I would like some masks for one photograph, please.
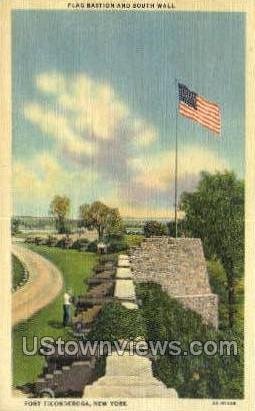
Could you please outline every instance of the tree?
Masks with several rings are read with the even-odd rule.
[[[155,236],[159,236],[166,235],[167,233],[167,229],[166,225],[159,222],[158,221],[150,220],[151,221],[147,221],[144,226],[144,235],[147,237]]]
[[[70,211],[70,199],[66,196],[62,196],[56,195],[53,199],[50,205],[50,214],[52,214],[55,218],[56,224],[56,228],[59,233],[66,233],[67,229],[66,224],[66,218]]]
[[[12,218],[11,223],[11,234],[14,235],[18,234],[19,232],[20,220],[17,218]]]
[[[111,208],[99,201],[96,201],[91,204],[92,205],[84,204],[80,206],[80,217],[83,226],[90,230],[96,229],[100,240],[104,238],[105,235],[111,236],[121,234],[123,231],[123,223],[121,217],[117,208]]]
[[[192,193],[183,193],[181,197],[180,208],[186,213],[185,224],[194,237],[198,237],[202,239],[204,246],[206,257],[211,258],[216,256],[221,261],[226,273],[229,310],[229,323],[230,327],[234,326],[236,290],[238,280],[243,273],[244,255],[244,181],[238,180],[234,173],[230,172],[211,174],[203,172],[196,191]]]

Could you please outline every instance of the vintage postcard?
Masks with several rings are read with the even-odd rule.
[[[255,171],[254,116],[255,97],[254,76],[254,1],[101,1],[12,1],[0,2],[0,36],[1,50],[0,87],[1,253],[1,331],[0,410],[98,410],[219,410],[223,409],[248,411],[254,407],[254,235]]]

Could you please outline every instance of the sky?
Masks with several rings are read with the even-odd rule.
[[[13,211],[15,215],[48,216],[50,202],[56,194],[69,196],[72,204],[71,216],[76,218],[80,204],[100,200],[112,207],[118,207],[122,215],[127,217],[172,217],[174,204],[174,176],[176,131],[178,138],[178,194],[195,189],[202,169],[211,172],[233,170],[240,179],[244,177],[245,110],[244,43],[245,19],[242,13],[171,12],[81,11],[35,11],[15,10],[12,15],[12,71]],[[220,105],[222,116],[222,132],[220,138],[200,125],[177,114],[178,101],[175,79],[209,100]]]

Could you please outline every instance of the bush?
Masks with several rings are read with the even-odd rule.
[[[140,234],[127,234],[124,236],[124,240],[128,248],[131,247],[135,247],[140,246],[143,240],[144,240],[144,236]]]
[[[141,314],[140,310],[130,310],[121,305],[117,303],[109,303],[104,305],[99,315],[95,321],[89,334],[88,339],[95,341],[109,341],[111,342],[122,339],[134,339],[138,337],[146,337],[146,328],[145,323]]]
[[[155,359],[154,366],[154,374],[168,386],[176,389],[180,397],[185,398],[243,398],[243,337],[241,332],[231,330],[219,331],[203,324],[199,315],[192,311],[183,308],[180,303],[163,292],[159,285],[151,283],[137,285],[137,297],[141,299],[143,304],[142,309],[142,314],[146,322],[148,338],[155,341],[181,341],[182,352],[187,351],[189,354],[189,345],[191,341],[202,341],[200,342],[213,341],[218,342],[223,340],[232,341],[236,340],[238,348],[238,355],[224,356],[220,356],[218,352],[213,356],[202,354],[198,356],[184,355],[172,356],[168,353],[159,356]]]
[[[165,224],[159,223],[161,222],[150,220],[152,221],[147,221],[144,226],[144,234],[146,237],[157,236],[162,236],[167,234],[167,227]]]
[[[25,243],[32,244],[36,243],[35,242],[35,237],[33,236],[27,236],[25,240]]]
[[[57,237],[49,235],[51,236],[48,237],[47,244],[47,245],[51,247],[57,245],[58,241]]]
[[[87,251],[92,252],[97,252],[97,247],[98,241],[94,240],[94,241],[89,242],[87,247]]]
[[[20,233],[19,227],[20,223],[19,219],[15,218],[12,218],[11,221],[11,235],[15,236],[16,235]]]
[[[112,240],[108,243],[107,250],[110,253],[117,253],[121,251],[126,251],[128,247],[126,242],[123,240]]]
[[[229,327],[228,299],[227,282],[227,277],[226,272],[223,266],[219,260],[215,259],[212,259],[207,262],[208,273],[209,273],[210,284],[213,291],[215,293],[219,296],[219,325],[220,329],[225,329]],[[244,314],[244,286],[243,275],[242,278],[237,281],[236,288],[236,298],[234,306],[235,317],[235,321],[234,328],[236,329],[243,330]]]
[[[47,238],[38,236],[36,238],[35,236],[34,243],[37,245],[47,245]]]
[[[82,238],[77,240],[73,243],[72,247],[73,249],[82,250],[87,250],[89,241],[85,238]]]
[[[73,241],[67,236],[66,236],[62,238],[58,241],[56,246],[61,248],[68,249],[72,247]]]
[[[227,308],[228,300],[228,295],[226,287],[226,273],[221,263],[217,260],[210,260],[207,264],[208,272],[210,281],[210,285],[214,293],[216,293],[219,297],[219,327],[222,328],[228,327],[228,306]]]

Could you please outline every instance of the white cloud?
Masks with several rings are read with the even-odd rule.
[[[77,155],[82,154],[90,156],[96,151],[95,143],[82,139],[80,135],[74,132],[74,131],[70,126],[68,119],[63,115],[42,106],[36,103],[28,104],[24,107],[24,114],[25,118],[29,120],[33,123],[37,125],[43,132],[51,136],[57,142],[60,147],[68,151],[72,154],[76,154]]]
[[[139,148],[140,145],[141,147],[149,145],[153,143],[157,138],[157,134],[156,130],[152,126],[147,124],[143,121],[139,119],[135,119],[133,123],[133,130],[135,142]]]
[[[46,97],[47,105],[43,106],[37,103],[27,103],[24,108],[24,113],[25,117],[40,128],[43,132],[52,137],[66,150],[77,154],[94,155],[95,147],[90,140],[111,140],[119,136],[119,132],[125,124],[129,124],[128,132],[135,145],[140,145],[142,146],[150,144],[156,139],[157,135],[155,129],[143,119],[131,113],[128,107],[119,97],[108,83],[97,81],[84,74],[79,74],[75,76],[69,76],[56,72],[42,73],[36,77],[36,85],[38,90]]]
[[[37,88],[41,91],[45,93],[54,94],[64,93],[65,91],[65,79],[64,77],[61,73],[53,72],[50,75],[46,73],[39,74],[36,78],[36,82]]]
[[[141,184],[151,190],[156,189],[160,191],[167,191],[170,185],[173,185],[175,176],[175,151],[174,150],[161,153],[131,159],[129,163],[136,174],[134,178],[134,182]],[[179,151],[178,156],[178,178],[184,180],[188,180],[190,176],[199,176],[200,172],[204,170],[209,172],[222,171],[229,167],[226,160],[217,156],[215,153],[207,149],[196,146],[189,146]]]
[[[55,194],[74,194],[82,189],[91,190],[97,180],[98,176],[95,171],[83,169],[82,171],[76,170],[68,170],[53,156],[46,152],[44,152],[34,157],[30,163],[18,161],[14,163],[13,170],[13,182],[15,197],[20,200],[33,203],[39,200],[46,200],[48,203]]]

